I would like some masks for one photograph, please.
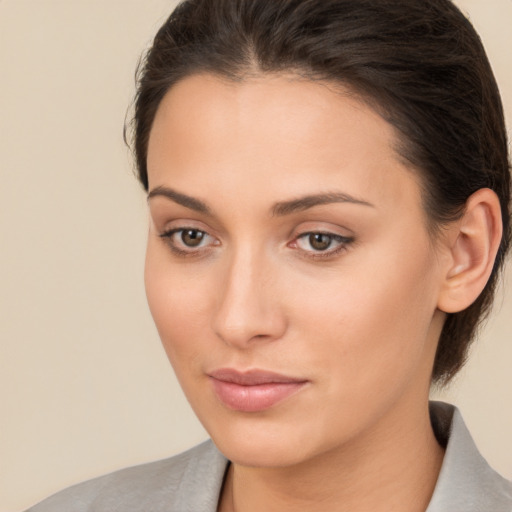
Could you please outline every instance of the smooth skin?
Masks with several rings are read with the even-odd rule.
[[[422,206],[419,172],[410,169],[396,152],[397,135],[391,126],[353,94],[327,83],[313,82],[291,75],[259,75],[235,83],[201,73],[187,78],[172,87],[159,106],[150,136],[148,154],[150,223],[145,278],[149,305],[164,346],[190,404],[220,450],[232,461],[219,504],[219,512],[280,511],[426,511],[444,455],[434,436],[428,414],[428,398],[434,355],[446,313],[465,309],[478,295],[488,279],[501,235],[499,204],[494,193],[484,189],[471,196],[465,215],[434,239]],[[215,395],[209,373],[220,368],[270,371],[308,381],[297,393],[263,411],[243,412],[226,407]]]

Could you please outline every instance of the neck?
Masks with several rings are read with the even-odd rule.
[[[436,441],[430,422],[427,399],[420,409],[417,404],[403,403],[400,410],[391,410],[373,430],[363,433],[349,444],[292,467],[264,468],[243,467],[232,463],[227,476],[218,512],[254,512],[264,510],[270,512],[311,511],[361,512],[365,511],[424,512],[428,506],[442,463],[443,451]]]

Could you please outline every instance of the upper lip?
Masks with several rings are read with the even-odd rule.
[[[306,382],[307,379],[292,377],[270,371],[255,369],[245,371],[241,371],[230,368],[221,368],[208,373],[209,376],[215,379],[222,381],[246,386],[267,384],[276,383],[297,383]]]

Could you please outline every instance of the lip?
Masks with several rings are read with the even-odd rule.
[[[264,370],[252,370],[243,372],[229,368],[224,368],[208,373],[213,389],[218,399],[227,407],[234,410],[244,412],[256,412],[266,410],[296,393],[307,384],[307,380],[288,376]]]

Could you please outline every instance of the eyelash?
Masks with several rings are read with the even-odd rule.
[[[347,237],[330,232],[316,231],[311,231],[300,234],[295,239],[291,244],[297,246],[298,240],[305,239],[315,235],[330,237],[329,248],[333,241],[339,244],[335,249],[317,250],[313,250],[309,251],[303,250],[304,257],[318,260],[322,259],[326,260],[334,257],[345,251],[354,240],[352,237]]]
[[[175,228],[162,233],[158,236],[165,241],[173,253],[179,256],[184,257],[191,257],[198,256],[201,249],[200,247],[196,250],[188,246],[188,250],[179,248],[173,240],[174,235],[181,233],[182,236],[185,231],[192,231],[206,235],[207,238],[211,236],[205,231],[197,228],[191,227],[181,227],[179,228]]]
[[[299,234],[288,246],[294,248],[298,246],[298,241],[316,235],[326,236],[330,238],[328,248],[334,241],[339,244],[335,249],[317,250],[301,250],[301,256],[305,258],[317,260],[321,259],[325,260],[333,258],[347,249],[350,244],[354,242],[354,238],[344,236],[329,232],[317,231],[310,231]],[[200,246],[196,250],[190,246],[185,250],[178,247],[173,239],[175,234],[182,234],[187,231],[191,231],[202,234],[201,236],[212,237],[207,232],[193,227],[181,227],[169,230],[160,234],[159,237],[165,240],[172,252],[181,257],[199,257],[204,250]]]

